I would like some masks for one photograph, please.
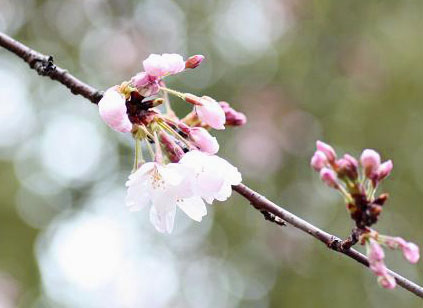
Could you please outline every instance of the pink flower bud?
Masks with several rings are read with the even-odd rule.
[[[332,146],[329,146],[331,145],[325,143],[318,140],[316,143],[316,147],[317,149],[325,154],[327,158],[330,163],[334,162],[336,158],[336,153]]]
[[[388,289],[392,289],[396,287],[396,283],[395,278],[388,274],[386,274],[386,275],[378,277],[378,282],[381,287]]]
[[[358,161],[352,156],[348,154],[345,154],[343,158],[349,162],[353,167],[357,169],[358,167]]]
[[[311,159],[310,163],[311,167],[317,171],[320,171],[327,163],[327,158],[325,154],[321,151],[316,151]]]
[[[195,105],[195,109],[199,119],[206,124],[210,126],[215,129],[225,129],[224,125],[226,120],[225,113],[219,103],[213,99],[207,96],[204,96],[200,98],[194,95],[190,94],[185,94],[185,100],[190,103]]]
[[[188,69],[193,69],[199,66],[201,63],[205,58],[203,55],[196,55],[189,57],[185,63],[185,68]]]
[[[184,153],[183,149],[176,143],[174,138],[166,133],[164,132],[160,132],[159,136],[161,142],[168,157],[170,161],[175,163],[178,162],[183,157]]]
[[[207,130],[201,127],[193,127],[195,128],[191,128],[189,135],[190,138],[198,149],[203,152],[210,154],[214,154],[218,152],[219,148],[219,145],[216,138],[211,136]]]
[[[370,270],[376,275],[379,276],[383,276],[387,275],[387,269],[383,261],[385,257],[385,255],[381,245],[375,240],[371,238],[369,238],[367,248],[367,254],[369,262],[369,266]]]
[[[337,181],[337,176],[335,172],[331,169],[324,167],[320,170],[320,176],[322,181],[329,186],[335,188],[336,190],[339,186],[338,182]]]
[[[127,114],[126,101],[125,97],[118,91],[118,86],[114,86],[106,90],[102,98],[98,103],[99,111],[101,118],[105,121],[108,126],[117,131],[122,132],[130,132],[132,129],[132,124],[129,119]]]
[[[357,161],[352,157],[347,154],[344,157],[336,161],[336,169],[339,177],[343,177],[346,176],[355,181],[358,177]]]
[[[403,254],[404,258],[409,262],[413,264],[417,263],[420,257],[419,252],[419,248],[416,244],[409,242],[406,243],[406,244],[401,247]]]
[[[391,160],[389,160],[381,164],[377,170],[377,178],[379,181],[382,180],[388,176],[389,176],[393,168],[393,164]]]
[[[383,261],[384,260],[380,261],[369,262],[369,267],[372,272],[377,276],[383,276],[387,274],[387,268]]]
[[[231,107],[230,107],[229,103],[223,101],[219,102],[219,103],[225,113],[226,121],[225,125],[234,126],[241,126],[246,124],[247,120],[246,116],[242,113],[235,110]]]
[[[384,244],[391,249],[399,249],[408,243],[402,238],[400,237],[394,237],[384,236],[379,237],[382,239]]]
[[[384,259],[385,255],[382,247],[377,241],[371,238],[369,240],[368,256],[370,264],[371,263],[376,261],[380,261]]]
[[[366,177],[371,178],[369,179],[374,179],[377,174],[377,171],[380,165],[380,160],[381,162],[380,156],[377,152],[371,149],[365,149],[362,153],[360,159],[361,165],[363,166]]]

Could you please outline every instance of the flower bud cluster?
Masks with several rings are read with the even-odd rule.
[[[392,237],[378,234],[375,230],[369,230],[360,236],[360,240],[362,244],[366,245],[367,256],[369,261],[369,268],[378,278],[378,283],[384,288],[390,289],[395,288],[396,282],[393,276],[389,274],[388,270],[384,262],[385,256],[383,246],[392,249],[401,250],[404,257],[407,261],[413,264],[417,263],[420,257],[418,246],[411,242],[407,242],[400,237]]]
[[[179,208],[194,220],[200,221],[207,212],[204,201],[211,204],[213,200],[224,201],[232,194],[231,186],[241,183],[241,175],[236,168],[215,154],[220,150],[217,139],[210,134],[209,129],[225,129],[225,125],[234,126],[244,125],[246,121],[245,115],[236,111],[226,102],[219,102],[208,96],[199,97],[192,94],[179,92],[165,87],[164,78],[199,66],[204,59],[203,55],[195,55],[185,61],[179,54],[151,54],[143,63],[144,70],[122,84],[107,89],[99,103],[100,117],[114,130],[125,133],[131,132],[135,142],[134,169],[127,182],[127,206],[132,210],[138,210],[145,207],[150,207],[150,221],[158,231],[171,233],[173,227],[176,208]],[[176,96],[193,105],[193,111],[183,118],[178,118],[171,108],[168,96],[170,94]],[[149,162],[144,161],[143,146],[150,156]],[[165,105],[165,112],[161,112],[156,106]]]
[[[388,194],[382,194],[375,198],[375,193],[379,183],[391,173],[393,166],[391,159],[381,164],[380,156],[376,151],[368,149],[364,150],[360,158],[360,162],[352,156],[347,154],[338,159],[335,151],[332,146],[321,141],[317,141],[316,146],[317,149],[311,159],[310,165],[315,170],[320,173],[321,180],[326,184],[331,187],[338,190],[344,197],[348,209],[358,228],[363,228],[368,227],[376,223],[384,204],[388,197]]]
[[[383,246],[393,249],[397,249],[401,250],[405,259],[411,263],[417,263],[420,257],[418,246],[399,237],[393,237],[381,235],[369,227],[376,223],[388,196],[387,194],[381,194],[375,198],[376,190],[381,181],[387,177],[392,172],[393,164],[391,160],[386,161],[382,163],[379,153],[370,149],[365,149],[361,155],[359,161],[352,156],[346,153],[342,158],[337,158],[337,154],[331,146],[321,141],[317,141],[316,146],[316,150],[310,161],[311,167],[320,173],[320,177],[323,182],[329,186],[339,191],[343,196],[351,217],[355,222],[356,226],[355,230],[356,237],[361,244],[366,246],[370,269],[378,278],[378,282],[382,287],[390,289],[394,288],[396,284],[395,278],[390,274],[384,262],[385,256]]]

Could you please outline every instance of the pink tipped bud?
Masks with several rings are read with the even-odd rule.
[[[401,247],[403,254],[404,258],[409,262],[414,264],[417,263],[420,257],[419,251],[419,247],[415,244],[410,242],[408,242],[403,246]]]
[[[341,177],[347,176],[349,178],[355,181],[358,177],[358,167],[357,169],[358,162],[351,156],[347,154],[344,157],[336,161],[338,176]]]
[[[320,141],[317,141],[316,143],[316,147],[317,149],[325,154],[327,158],[330,163],[334,162],[336,158],[336,153],[332,146],[330,146],[330,145]]]
[[[185,94],[185,100],[189,103],[195,105],[195,110],[199,119],[205,124],[215,129],[221,129],[221,130],[225,129],[224,125],[226,121],[225,113],[219,103],[210,97],[204,96],[200,98],[194,95],[190,94]]]
[[[202,63],[205,58],[203,55],[195,55],[188,58],[185,63],[185,68],[188,69],[193,69],[197,67]]]
[[[348,154],[345,154],[343,158],[349,162],[353,167],[357,169],[358,167],[358,161],[352,156]]]
[[[175,142],[174,138],[166,133],[162,132],[160,132],[159,137],[165,151],[170,161],[175,163],[178,162],[183,157],[184,153],[183,149]]]
[[[378,168],[379,168],[381,159],[380,160],[380,155],[375,151],[371,149],[365,149],[362,153],[360,159],[361,165],[363,166],[366,177],[373,179],[376,177]]]
[[[382,247],[377,241],[371,238],[369,240],[368,256],[370,264],[371,263],[376,261],[380,261],[384,259],[385,255]]]
[[[316,151],[311,159],[310,163],[311,167],[317,171],[319,171],[324,167],[325,167],[328,161],[326,155],[321,151]]]
[[[320,170],[320,176],[322,181],[330,187],[332,187],[336,189],[340,186],[339,185],[337,181],[337,177],[336,173],[332,170],[328,168],[325,167]]]
[[[219,103],[225,113],[226,121],[225,125],[234,126],[240,126],[245,125],[247,121],[247,117],[242,113],[235,110],[231,107],[230,107],[229,103],[223,101],[219,102]]]
[[[381,164],[377,170],[377,177],[379,181],[389,176],[393,168],[393,162],[390,160],[387,161]]]
[[[395,278],[388,274],[386,274],[386,275],[378,277],[378,282],[381,287],[388,289],[392,289],[396,287],[396,283]]]
[[[399,249],[405,245],[408,243],[402,238],[400,237],[392,237],[386,236],[388,237],[382,236],[380,237],[385,245],[391,249]]]
[[[216,138],[211,136],[207,130],[201,127],[193,127],[195,128],[191,128],[189,135],[190,138],[198,149],[203,152],[210,154],[214,154],[218,152],[219,148],[219,145]]]

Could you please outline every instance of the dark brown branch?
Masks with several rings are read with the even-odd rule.
[[[288,223],[304,232],[309,234],[322,242],[331,249],[346,255],[367,267],[369,266],[367,257],[355,250],[350,248],[356,241],[353,234],[351,239],[344,241],[322,230],[275,204],[243,184],[236,185],[232,189],[237,192],[246,199],[259,211],[263,214],[265,219],[280,225],[284,225]],[[64,70],[54,65],[52,58],[33,50],[19,42],[0,32],[0,45],[12,52],[21,58],[26,62],[42,76],[48,76],[52,79],[61,83],[71,90],[72,94],[81,95],[96,104],[102,98],[102,92],[86,84]],[[394,277],[399,285],[407,290],[420,297],[423,298],[423,288],[409,280],[390,270],[389,273]]]
[[[5,34],[0,32],[0,45],[24,60],[32,69],[36,70],[39,75],[46,76],[63,84],[75,95],[81,95],[96,105],[102,96],[102,92],[81,81],[65,70],[55,65],[54,65],[52,56],[47,56],[36,51],[13,39]]]

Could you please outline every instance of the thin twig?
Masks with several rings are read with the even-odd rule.
[[[355,243],[355,239],[343,241],[337,237],[326,232],[277,205],[243,184],[232,186],[234,190],[246,199],[259,211],[264,215],[265,219],[280,225],[290,224],[296,228],[314,237],[322,242],[328,247],[333,250],[341,253],[368,267],[369,263],[367,257],[348,246]],[[71,90],[72,94],[81,95],[96,104],[102,98],[102,92],[86,84],[67,72],[67,71],[54,65],[52,57],[44,55],[32,49],[0,32],[0,45],[12,52],[29,64],[31,68],[36,70],[41,76],[48,76],[52,79],[61,83]],[[417,296],[423,298],[423,288],[411,281],[390,270],[387,271],[394,277],[399,285]]]

